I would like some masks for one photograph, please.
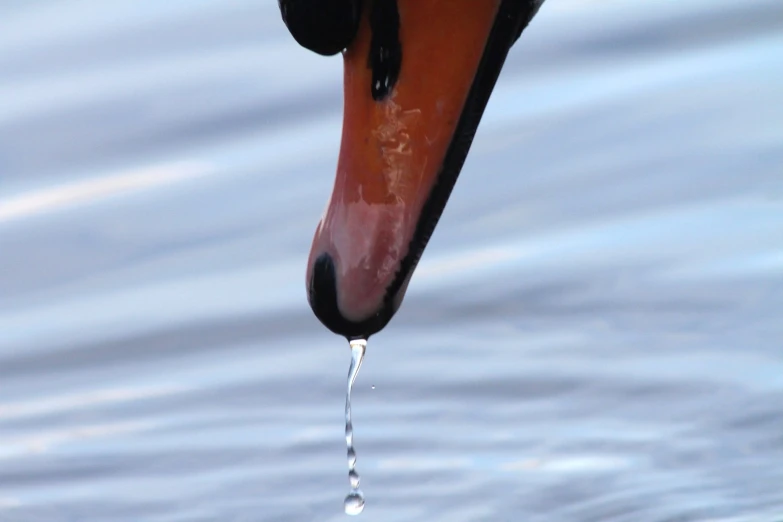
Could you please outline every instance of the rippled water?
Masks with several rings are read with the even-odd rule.
[[[783,508],[783,2],[767,1],[549,0],[512,52],[456,189],[398,314],[386,331],[372,339],[354,391],[354,424],[367,506],[362,518],[379,521],[782,521]],[[304,266],[312,234],[331,188],[340,134],[342,64],[299,49],[281,25],[275,1],[6,0],[0,8],[0,521],[171,521],[342,520],[346,477],[343,407],[348,345],[322,328],[305,304]]]

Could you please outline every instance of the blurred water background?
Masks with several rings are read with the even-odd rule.
[[[354,426],[368,521],[649,521],[778,522],[783,520],[783,1],[549,0],[512,51],[459,182],[399,312],[386,331],[371,340],[354,395]],[[343,521],[342,500],[348,490],[342,421],[349,348],[314,319],[304,297],[304,268],[312,234],[331,190],[340,136],[342,63],[306,52],[286,33],[274,0],[185,1],[5,0],[0,7],[0,521]]]

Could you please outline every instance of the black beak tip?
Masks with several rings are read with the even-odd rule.
[[[336,268],[333,258],[327,253],[323,253],[316,258],[313,265],[311,278],[308,282],[308,300],[313,312],[323,325],[334,333],[345,337],[349,340],[358,339],[367,339],[372,335],[380,331],[389,321],[396,311],[391,303],[386,300],[379,311],[366,319],[358,322],[349,320],[343,316],[339,309],[337,291]]]

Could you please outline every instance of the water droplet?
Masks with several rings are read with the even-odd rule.
[[[361,513],[364,509],[365,503],[364,497],[361,491],[356,490],[347,495],[344,502],[345,513],[349,515],[357,515]]]
[[[366,348],[366,340],[362,339],[350,341],[352,356],[348,376],[345,410],[345,432],[347,447],[347,453],[349,473],[349,480],[351,488],[351,492],[346,496],[344,503],[345,513],[351,515],[357,515],[363,511],[365,503],[364,495],[359,489],[360,478],[358,473],[355,468],[356,462],[356,454],[353,444],[353,429],[351,415],[351,392],[363,360]]]
[[[359,482],[360,482],[360,478],[358,474],[355,470],[353,470],[349,472],[349,480],[352,490],[358,490]]]
[[[372,385],[371,387],[374,391],[375,389],[375,385]]]

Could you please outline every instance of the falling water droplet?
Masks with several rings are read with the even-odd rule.
[[[351,491],[346,497],[344,503],[345,513],[351,515],[357,515],[363,511],[365,503],[364,496],[359,487],[360,478],[358,473],[355,468],[356,460],[356,453],[353,446],[353,429],[351,417],[351,393],[353,385],[362,363],[366,348],[366,340],[362,339],[350,341],[351,352],[352,356],[348,375],[348,379],[345,410],[345,429],[349,474],[349,480],[351,487]]]
[[[374,391],[375,389],[375,385],[372,385],[371,387]]]
[[[357,515],[361,513],[364,509],[365,501],[362,493],[357,490],[356,492],[352,492],[347,495],[344,502],[345,513],[349,515]]]

